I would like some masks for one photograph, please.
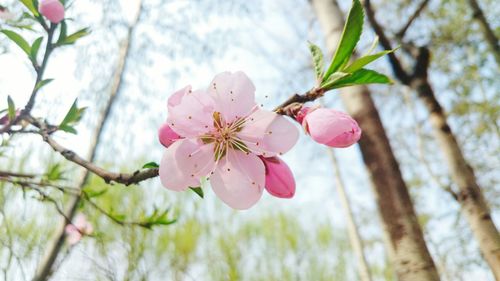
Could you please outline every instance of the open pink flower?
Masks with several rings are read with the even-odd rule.
[[[65,230],[67,236],[67,240],[69,244],[73,245],[79,242],[84,235],[88,235],[92,234],[93,230],[93,228],[91,224],[87,221],[86,217],[82,214],[78,214],[73,221],[73,223],[71,224],[66,225]]]
[[[276,197],[283,198],[292,198],[295,193],[295,181],[292,172],[288,166],[284,161],[277,157],[265,158],[261,157],[265,166],[266,170],[266,176],[265,187],[268,192],[272,195]]]
[[[164,123],[159,129],[158,133],[159,137],[159,140],[162,145],[168,148],[173,143],[182,138],[176,133],[175,133],[168,124],[169,123]]]
[[[345,113],[336,110],[324,108],[320,108],[314,109],[305,110],[306,114],[303,119],[302,123],[307,133],[317,142],[332,147],[345,148],[355,143],[361,138],[361,130],[356,121],[352,117]]]
[[[40,0],[39,5],[39,12],[44,16],[51,22],[56,24],[63,20],[64,18],[64,13],[65,13],[63,4],[58,0]]]
[[[171,190],[182,191],[190,187],[200,186],[200,178],[208,177],[215,193],[223,202],[236,209],[247,209],[254,205],[261,197],[265,184],[265,167],[259,156],[270,157],[286,152],[294,146],[298,138],[298,129],[284,117],[275,113],[261,109],[254,101],[255,86],[243,72],[230,73],[225,71],[215,77],[207,90],[193,90],[188,86],[176,92],[169,98],[167,123],[182,139],[175,141],[165,152],[160,164],[159,174],[162,184]]]

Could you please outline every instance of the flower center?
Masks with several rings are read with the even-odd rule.
[[[217,161],[227,154],[228,149],[233,149],[240,150],[244,152],[249,152],[249,150],[242,140],[237,137],[237,132],[241,131],[245,122],[245,118],[238,118],[231,123],[226,123],[224,119],[219,112],[214,112],[213,117],[214,131],[200,137],[204,143],[215,143],[214,152],[216,162]]]

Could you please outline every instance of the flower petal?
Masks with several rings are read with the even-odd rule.
[[[213,190],[220,199],[232,208],[241,210],[250,208],[261,198],[265,182],[265,167],[261,160],[254,154],[247,154],[240,151],[230,150],[226,156],[218,164],[213,174],[210,178],[210,182]]]
[[[167,148],[176,141],[180,139],[181,139],[181,137],[171,129],[167,122],[165,123],[159,128],[158,132],[159,140],[162,145]]]
[[[196,187],[200,185],[200,178],[208,175],[215,167],[213,148],[213,144],[204,144],[192,139],[184,139],[175,142],[166,150],[161,161],[159,169],[159,175],[163,186],[174,191],[181,191],[185,190],[189,187]]]
[[[242,139],[249,148],[252,151],[259,155],[262,155],[266,157],[271,157],[276,155],[285,153],[291,149],[297,142],[299,135],[299,131],[295,125],[284,117],[273,112],[259,109],[253,112],[247,119],[243,127],[242,131],[238,133],[238,137]]]
[[[255,87],[252,82],[245,73],[239,71],[234,73],[226,72],[221,73],[215,76],[208,89],[208,91],[216,102],[216,111],[220,112],[227,123],[231,123],[238,118],[248,116],[255,106]]]
[[[173,95],[169,100],[169,112],[167,120],[170,127],[179,135],[186,138],[198,137],[210,131],[213,127],[213,120],[212,115],[214,111],[214,102],[209,94],[200,90],[191,92],[187,87],[188,92],[183,93],[179,91],[173,94]]]

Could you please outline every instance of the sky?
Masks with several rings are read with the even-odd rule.
[[[172,92],[190,83],[195,88],[204,88],[218,72],[243,70],[253,81],[257,89],[257,100],[269,110],[294,92],[304,92],[314,85],[314,76],[310,66],[307,44],[308,40],[323,46],[321,35],[306,1],[297,1],[299,8],[292,7],[283,1],[261,1],[257,12],[251,11],[251,17],[236,13],[221,14],[201,11],[203,7],[192,1],[170,1],[164,7],[173,20],[166,24],[177,24],[186,32],[208,41],[215,46],[210,58],[178,52],[173,56],[165,55],[162,45],[174,45],[179,42],[181,47],[186,48],[181,33],[163,36],[148,19],[138,25],[131,50],[136,54],[127,70],[125,87],[113,111],[113,118],[106,137],[107,144],[99,150],[99,161],[116,169],[132,170],[149,161],[159,162],[164,149],[157,141],[156,130],[166,117],[166,100]],[[124,33],[120,28],[113,34],[102,24],[105,13],[96,3],[77,0],[67,14],[80,17],[74,25],[89,24],[93,31],[91,35],[78,42],[76,47],[66,47],[55,52],[46,71],[46,77],[56,78],[40,92],[34,113],[40,116],[48,116],[52,121],[61,120],[75,99],[79,97],[79,105],[90,107],[75,136],[58,132],[57,140],[81,155],[86,155],[92,122],[99,106],[105,98],[105,91],[89,93],[98,83],[92,73],[103,68],[111,69],[116,58],[116,53],[105,54],[101,65],[91,61],[95,46],[110,38],[110,43],[104,48],[115,49]],[[298,145],[283,157],[296,175],[297,189],[295,197],[289,200],[278,199],[265,194],[260,202],[250,210],[236,213],[246,221],[272,209],[298,214],[298,220],[307,225],[319,215],[341,229],[345,226],[344,214],[334,188],[331,165],[325,154],[325,148],[314,143],[302,133]],[[355,213],[373,213],[368,222],[361,223],[361,233],[366,237],[380,236],[381,230],[366,172],[357,147],[335,150],[347,189]],[[7,53],[0,54],[0,108],[6,108],[6,95],[11,95],[17,105],[25,105],[33,86],[34,76],[29,63],[21,51],[11,45]],[[17,156],[24,154],[26,150],[36,147],[38,152],[31,159],[29,165],[42,171],[46,163],[43,157],[51,152],[36,136],[25,140],[21,140],[15,150]],[[428,196],[418,202],[418,209],[433,208],[443,214],[456,211],[456,207],[443,205],[442,195]],[[442,226],[433,228],[433,238],[455,231],[452,218],[431,222]],[[121,18],[130,21],[136,13],[138,1],[121,0]],[[216,218],[214,204],[220,204],[211,192],[207,192],[205,212]],[[371,263],[380,263],[379,255],[383,250],[383,245],[377,244],[370,252],[368,258]],[[481,267],[477,267],[467,275],[481,281],[491,277]],[[342,109],[339,99],[333,93],[324,100],[327,105]],[[366,50],[374,36],[366,32],[359,48]],[[151,50],[143,39],[151,35],[161,45]],[[155,186],[158,192],[172,192],[161,188],[158,178],[146,183]],[[388,71],[385,62],[377,65],[377,69]],[[375,87],[378,92],[388,92],[387,86]],[[220,39],[217,33],[227,34],[228,38]],[[347,1],[342,1],[343,9],[347,8]],[[85,67],[86,59],[93,68]],[[159,16],[152,11],[151,18]],[[199,20],[205,14],[207,19]]]

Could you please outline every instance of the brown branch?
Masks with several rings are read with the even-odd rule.
[[[371,25],[374,31],[379,38],[379,42],[385,50],[391,50],[393,49],[392,45],[390,41],[386,35],[382,26],[378,22],[375,17],[375,13],[371,5],[370,0],[365,0],[364,3],[367,18]],[[404,69],[398,58],[396,56],[394,52],[388,54],[389,61],[392,67],[393,71],[395,75],[403,84],[408,85],[410,82],[410,76]]]
[[[86,160],[73,151],[62,146],[52,138],[49,127],[46,123],[39,121],[30,116],[29,122],[40,129],[39,133],[44,141],[51,146],[53,150],[59,153],[69,161],[79,165],[80,166],[102,178],[107,183],[115,182],[127,185],[136,184],[147,179],[158,176],[158,170],[157,168],[142,170],[138,170],[132,173],[117,173],[108,171]]]
[[[494,31],[491,27],[482,10],[479,5],[479,3],[475,0],[468,0],[469,4],[471,7],[473,12],[473,16],[478,22],[483,32],[483,34],[498,64],[500,65],[500,47],[499,40]]]
[[[13,177],[28,178],[32,178],[36,177],[35,175],[31,174],[27,174],[14,172],[4,171],[0,171],[0,177]]]
[[[295,94],[291,96],[285,101],[273,110],[276,112],[276,113],[293,117],[293,116],[297,108],[301,109],[300,108],[300,104],[301,105],[307,102],[313,101],[323,96],[325,92],[325,90],[321,88],[314,88],[301,95]]]
[[[413,14],[409,19],[405,25],[401,28],[399,32],[396,33],[396,37],[400,38],[401,39],[403,38],[406,32],[414,21],[418,18],[421,13],[425,8],[430,1],[428,0],[423,0],[419,6]]]

